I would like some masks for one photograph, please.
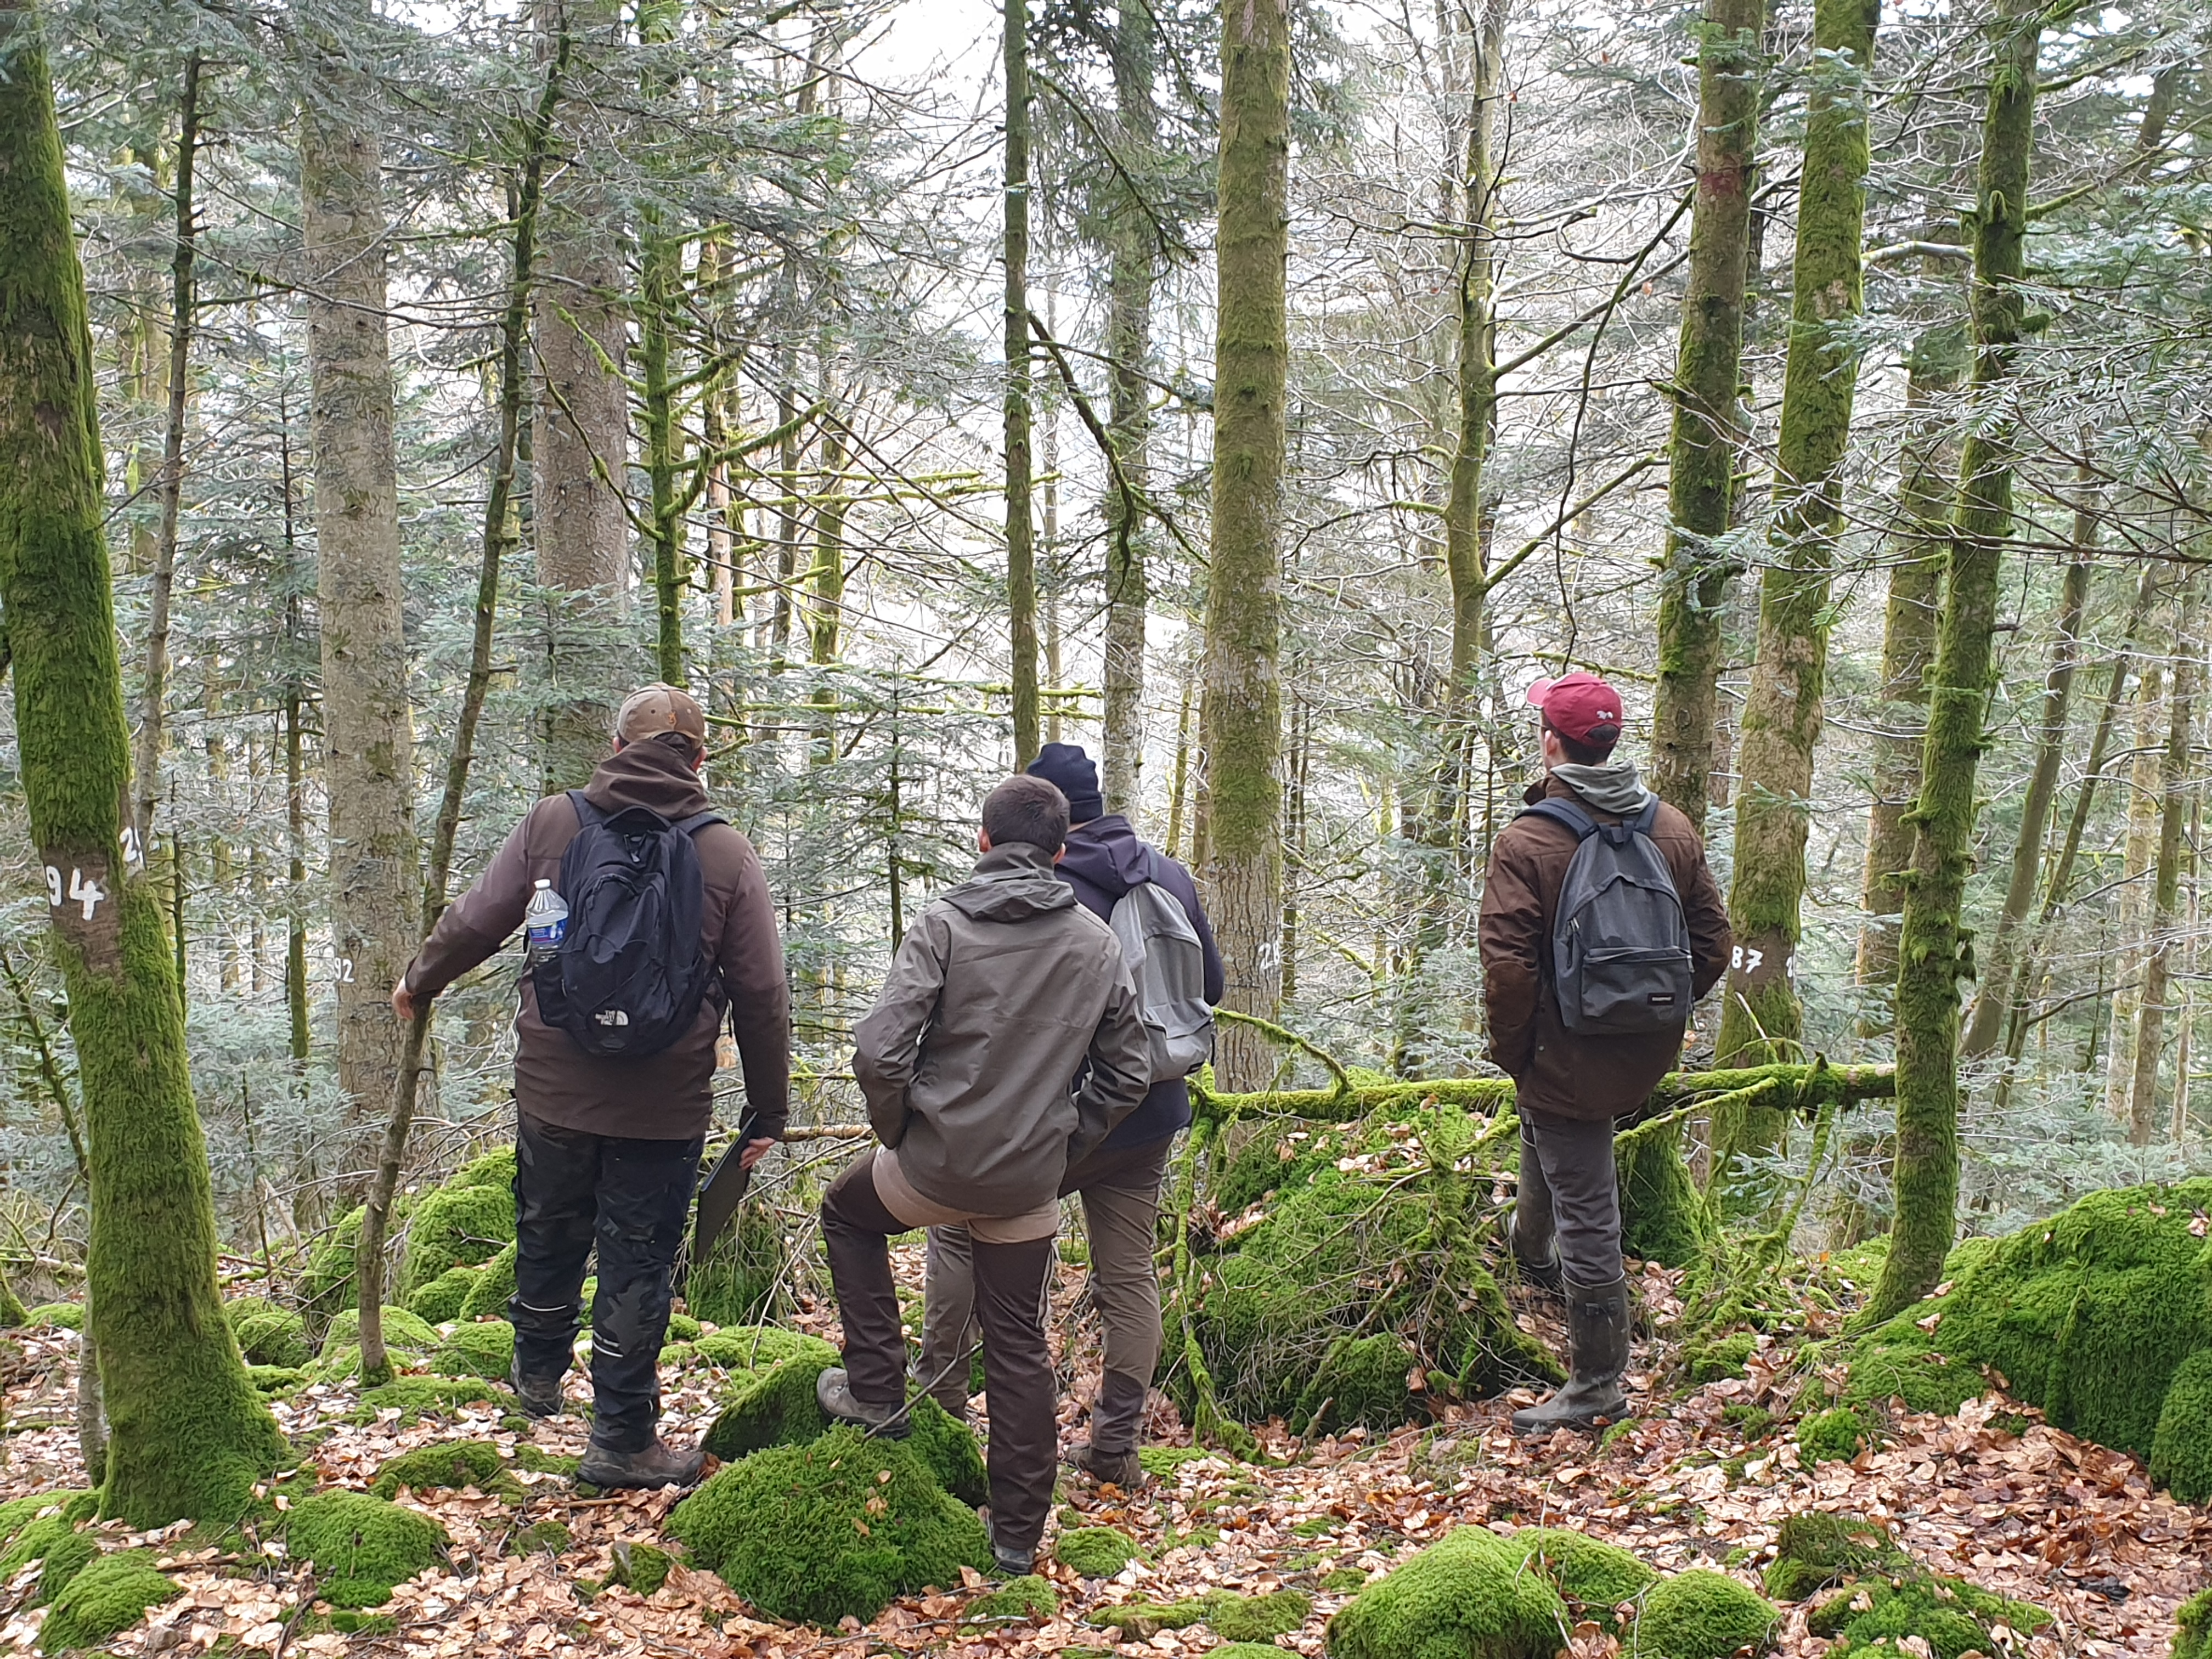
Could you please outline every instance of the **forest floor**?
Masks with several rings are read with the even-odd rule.
[[[866,1629],[823,1632],[762,1620],[710,1573],[678,1567],[650,1599],[616,1588],[581,1599],[575,1581],[607,1577],[617,1541],[654,1541],[676,1493],[579,1498],[566,1477],[517,1471],[525,1501],[453,1492],[402,1498],[437,1516],[452,1535],[453,1571],[401,1585],[389,1607],[397,1633],[346,1636],[315,1627],[304,1572],[234,1576],[215,1552],[179,1552],[178,1528],[146,1537],[116,1527],[110,1544],[151,1544],[184,1593],[107,1650],[119,1654],[360,1656],[360,1659],[440,1659],[459,1655],[645,1654],[672,1659],[793,1659],[796,1656],[1201,1655],[1219,1644],[1201,1625],[1121,1643],[1090,1619],[1113,1603],[1291,1586],[1313,1594],[1311,1617],[1279,1646],[1320,1656],[1328,1618],[1352,1595],[1351,1569],[1371,1577],[1458,1525],[1564,1524],[1630,1548],[1661,1571],[1710,1565],[1754,1583],[1784,1516],[1809,1508],[1856,1512],[1884,1521],[1929,1565],[2050,1610],[2056,1622],[2021,1647],[2022,1659],[2166,1654],[2177,1603],[2212,1579],[2212,1509],[2179,1504],[2151,1489],[2140,1462],[2034,1423],[2015,1436],[1991,1421],[2018,1408],[1994,1399],[1971,1403],[1954,1418],[1900,1416],[1884,1443],[1852,1462],[1800,1468],[1788,1429],[1749,1437],[1772,1387],[1756,1355],[1747,1374],[1674,1396],[1605,1445],[1571,1432],[1523,1443],[1505,1421],[1525,1395],[1444,1409],[1430,1425],[1298,1444],[1279,1431],[1261,1436],[1266,1463],[1197,1457],[1133,1496],[1068,1476],[1062,1520],[1121,1528],[1148,1555],[1115,1579],[1087,1581],[1046,1563],[1062,1601],[1054,1620],[963,1623],[975,1584],[896,1602]],[[325,1483],[363,1488],[387,1457],[437,1440],[486,1439],[513,1447],[493,1407],[464,1409],[402,1428],[391,1414],[364,1425],[351,1388],[324,1385],[276,1408]],[[0,1498],[83,1484],[70,1422],[75,1339],[27,1332],[6,1392]],[[664,1376],[671,1438],[702,1431],[715,1413],[714,1371],[704,1367]],[[37,1574],[0,1587],[0,1652],[33,1652],[41,1613],[24,1608]],[[1778,1659],[1808,1659],[1829,1647],[1791,1607],[1777,1645]],[[545,1520],[564,1523],[571,1540],[562,1553],[508,1553],[517,1533]],[[536,1425],[532,1441],[553,1455],[580,1452],[586,1428],[567,1417]],[[1609,1659],[1619,1644],[1589,1625],[1576,1632],[1571,1659]],[[1669,1356],[1658,1343],[1641,1343],[1631,1378],[1640,1389]],[[1655,1267],[1644,1281],[1645,1305],[1664,1318],[1673,1278]],[[1548,1338],[1559,1335],[1540,1298],[1522,1316]],[[1080,1288],[1068,1269],[1063,1304]]]

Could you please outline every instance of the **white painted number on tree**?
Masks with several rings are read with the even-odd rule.
[[[1732,952],[1732,967],[1738,971],[1747,974],[1755,973],[1763,962],[1765,953],[1759,949],[1736,945]]]
[[[354,963],[350,958],[339,958],[337,964],[337,983],[351,983],[354,980]]]
[[[107,896],[94,880],[87,880],[79,869],[72,868],[65,890],[60,872],[57,866],[49,866],[45,867],[50,905],[58,908],[66,898],[81,903],[82,919],[89,922],[96,908]]]

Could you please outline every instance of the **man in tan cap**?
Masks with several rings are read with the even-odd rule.
[[[561,1411],[587,1256],[598,1247],[598,1288],[592,1311],[593,1429],[578,1479],[603,1487],[689,1485],[704,1459],[659,1440],[657,1361],[670,1310],[672,1268],[685,1228],[712,1109],[711,1084],[725,1009],[733,1027],[745,1085],[743,1163],[750,1169],[783,1133],[789,1097],[789,999],[773,902],[753,846],[711,810],[700,780],[708,723],[698,702],[682,690],[656,684],[631,694],[616,716],[612,750],[585,788],[549,797],[532,808],[470,890],[447,910],[394,989],[392,1004],[402,1019],[501,948],[528,920],[529,946],[517,1018],[518,1224],[513,1384],[526,1412],[542,1418]]]

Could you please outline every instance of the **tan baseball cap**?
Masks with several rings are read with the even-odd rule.
[[[622,704],[614,720],[614,734],[618,742],[628,744],[641,742],[670,732],[682,732],[703,748],[708,727],[704,711],[697,701],[684,690],[662,684],[653,684],[634,691]]]

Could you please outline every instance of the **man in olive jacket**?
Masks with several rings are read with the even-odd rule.
[[[856,1028],[854,1065],[881,1149],[864,1156],[833,1182],[822,1206],[823,1233],[843,1325],[845,1367],[823,1372],[817,1393],[826,1413],[894,1437],[906,1433],[907,1347],[886,1245],[890,1236],[920,1227],[964,1223],[971,1237],[990,1412],[991,1533],[995,1557],[1009,1573],[1030,1571],[1050,1507],[1057,1462],[1055,1393],[1043,1322],[1060,1188],[1068,1167],[1096,1147],[1144,1098],[1150,1085],[1151,1046],[1115,935],[1053,874],[1067,832],[1068,802],[1050,781],[1024,775],[1002,782],[984,802],[980,860],[970,879],[933,901],[903,939],[876,1005]]]
[[[1521,1172],[1512,1235],[1512,1252],[1531,1279],[1564,1291],[1569,1318],[1571,1380],[1549,1399],[1513,1416],[1524,1432],[1591,1425],[1626,1413],[1620,1379],[1628,1358],[1631,1310],[1621,1249],[1621,1224],[1613,1149],[1614,1119],[1634,1114],[1680,1058],[1689,1010],[1674,1028],[1635,1035],[1570,1035],[1553,990],[1552,938],[1563,880],[1580,844],[1574,831],[1547,815],[1522,814],[1495,841],[1480,904],[1480,946],[1491,1056],[1515,1080],[1522,1133]],[[1528,699],[1542,712],[1545,775],[1526,793],[1529,805],[1549,796],[1574,801],[1600,823],[1616,823],[1641,811],[1648,798],[1633,762],[1611,760],[1624,721],[1618,692],[1594,674],[1575,673],[1532,686]],[[1660,803],[1651,834],[1672,878],[1689,936],[1694,997],[1702,997],[1726,970],[1731,940],[1726,912],[1696,832],[1679,810]]]

